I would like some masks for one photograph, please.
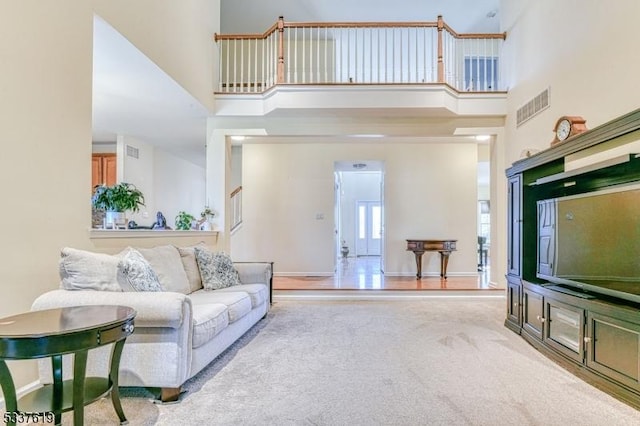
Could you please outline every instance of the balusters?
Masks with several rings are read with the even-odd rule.
[[[343,83],[366,84],[416,84],[440,82],[448,84],[460,91],[499,91],[499,58],[503,35],[456,34],[439,18],[438,22],[397,24],[385,23],[332,24],[326,25],[313,23],[287,24],[281,19],[263,35],[250,35],[215,36],[220,45],[218,70],[219,76],[218,91],[230,93],[260,93],[279,83],[310,84]]]

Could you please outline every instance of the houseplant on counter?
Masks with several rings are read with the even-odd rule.
[[[95,209],[105,211],[106,215],[105,219],[106,225],[114,228],[126,226],[126,222],[125,212],[128,211],[138,212],[140,206],[144,206],[144,194],[132,184],[123,182],[111,186],[98,185],[94,188],[94,192],[92,198],[92,204]]]
[[[196,219],[194,216],[190,214],[183,211],[180,211],[176,217],[175,222],[176,230],[191,230]]]

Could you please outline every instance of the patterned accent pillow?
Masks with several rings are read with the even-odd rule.
[[[163,291],[157,275],[149,263],[140,252],[130,247],[118,264],[118,281],[124,291]]]
[[[214,290],[229,287],[235,285],[240,285],[239,275],[237,271],[234,267],[231,258],[224,253],[220,252],[214,253],[206,249],[195,247],[194,250],[203,285],[206,290]]]

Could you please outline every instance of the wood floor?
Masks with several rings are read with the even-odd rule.
[[[380,257],[371,256],[355,258],[341,259],[336,274],[332,276],[298,276],[294,277],[277,276],[273,277],[273,290],[388,290],[397,291],[408,290],[412,291],[431,290],[476,290],[497,291],[489,286],[489,269],[479,271],[477,276],[467,276],[463,277],[449,276],[446,280],[439,277],[424,277],[418,280],[415,276],[411,277],[397,277],[384,276],[380,269]]]

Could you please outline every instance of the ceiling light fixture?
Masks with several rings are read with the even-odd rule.
[[[234,141],[244,141],[246,137],[242,135],[234,135],[230,138]]]
[[[351,137],[360,138],[382,138],[386,136],[382,134],[381,134],[352,134]]]
[[[476,135],[475,138],[478,141],[487,141],[489,140],[491,136],[489,135]]]

